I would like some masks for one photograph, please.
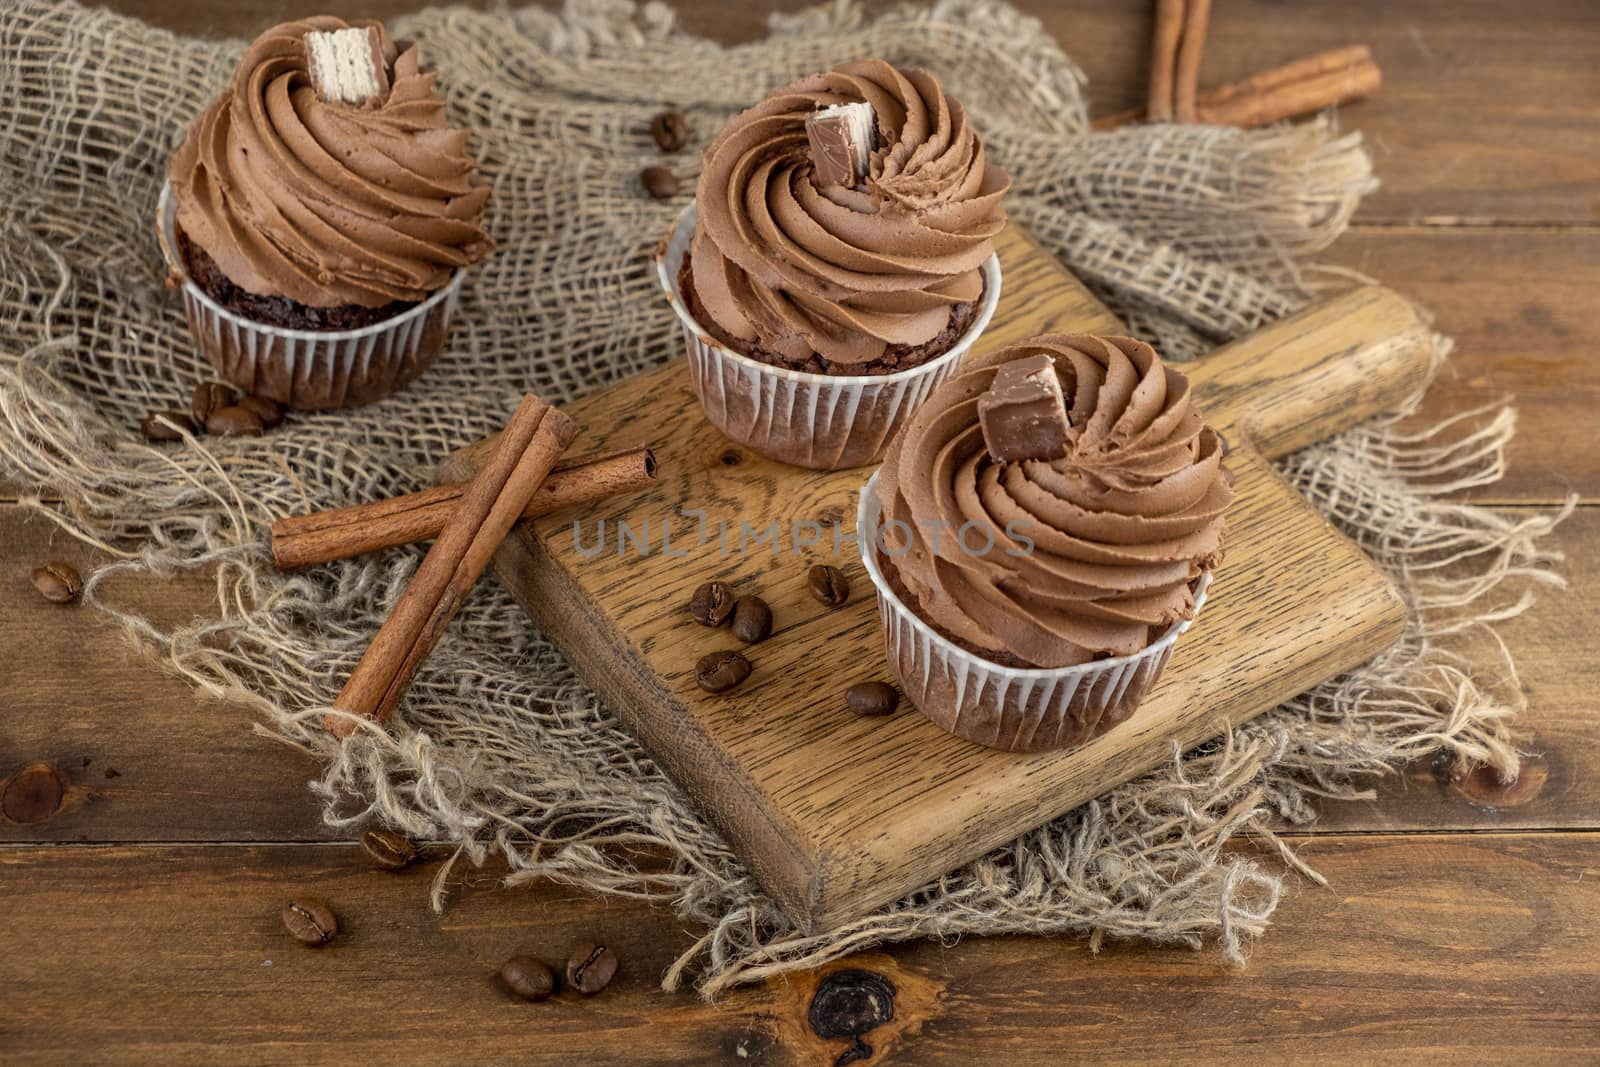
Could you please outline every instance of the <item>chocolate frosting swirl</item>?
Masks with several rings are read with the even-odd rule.
[[[419,301],[446,284],[454,270],[485,258],[494,247],[482,224],[489,188],[474,175],[474,162],[466,152],[467,132],[448,126],[444,102],[434,91],[435,72],[421,70],[415,45],[400,51],[379,24],[324,16],[279,24],[252,42],[226,90],[194,121],[168,169],[180,227],[236,285],[258,295],[284,297],[309,306],[381,306],[393,301]],[[350,26],[378,28],[386,62],[393,68],[388,96],[359,107],[321,100],[311,85],[304,37],[308,32],[341,30]]]
[[[1172,624],[1194,613],[1192,582],[1220,561],[1226,509],[1233,495],[1232,477],[1222,464],[1224,446],[1193,405],[1187,377],[1164,365],[1149,345],[1131,338],[1052,334],[1037,337],[973,361],[935,391],[891,444],[876,484],[884,522],[880,543],[919,615],[952,638],[1002,662],[1047,668],[1140,651]],[[976,407],[1002,363],[1037,353],[1049,355],[1063,390],[1070,422],[1067,454],[1058,460],[997,463],[987,455]]]
[[[815,352],[831,363],[853,365],[879,359],[889,345],[921,346],[939,335],[949,325],[952,306],[978,300],[983,284],[979,267],[993,252],[992,240],[1006,223],[1001,201],[1010,179],[985,161],[984,149],[959,102],[946,95],[933,74],[868,58],[796,81],[734,118],[706,151],[697,190],[698,224],[690,252],[693,283],[707,313],[729,334],[799,363]],[[878,139],[865,180],[856,187],[820,184],[815,178],[805,126],[807,115],[821,108],[864,101],[875,111]]]

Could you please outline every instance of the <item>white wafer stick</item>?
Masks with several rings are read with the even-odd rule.
[[[352,27],[336,31],[307,33],[304,38],[312,84],[319,97],[327,102],[340,102],[356,106],[384,98],[389,91],[389,79],[378,29]]]

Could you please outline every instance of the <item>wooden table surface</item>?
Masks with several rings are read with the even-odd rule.
[[[29,812],[20,791],[6,794],[1,823],[0,1062],[302,1062],[383,1058],[386,1062],[832,1063],[847,1043],[816,1037],[805,1021],[815,973],[738,991],[711,1005],[655,988],[664,967],[698,935],[665,909],[589,896],[553,884],[502,891],[492,871],[469,871],[442,918],[427,908],[431,863],[395,876],[369,869],[342,832],[323,826],[305,784],[319,770],[296,752],[255,735],[247,711],[210,703],[138,660],[98,616],[36,599],[27,571],[51,556],[88,564],[94,556],[40,522],[24,523],[14,490],[0,486],[0,777],[39,761],[64,773],[70,787],[58,811]],[[1483,774],[1454,785],[1424,761],[1379,784],[1377,801],[1326,805],[1321,821],[1288,835],[1331,887],[1293,879],[1271,930],[1241,971],[1206,951],[1112,942],[1095,958],[1079,940],[1013,937],[897,946],[846,961],[887,975],[898,990],[894,1020],[869,1034],[875,1063],[968,1064],[991,1052],[1015,1062],[1372,1059],[1567,1062],[1600,1058],[1600,674],[1594,650],[1600,635],[1600,508],[1582,508],[1554,536],[1573,586],[1503,628],[1531,706],[1521,725],[1538,754],[1509,789]],[[1515,515],[1600,492],[1600,134],[1600,23],[1589,0],[1356,0],[1230,0],[1217,6],[1203,80],[1216,83],[1325,47],[1368,41],[1386,76],[1380,97],[1344,109],[1342,125],[1364,133],[1383,183],[1326,259],[1363,270],[1431,307],[1459,347],[1426,405],[1437,416],[1515,393],[1521,420],[1506,479],[1474,495]],[[1138,102],[1152,4],[1026,0],[1089,75],[1096,115]],[[528,1006],[498,991],[491,974],[517,950],[558,957],[589,936],[617,945],[624,966],[613,990],[593,999]],[[114,6],[182,31],[242,34],[307,9],[277,0],[114,0]],[[114,592],[160,619],[208,612],[215,592],[202,575],[164,582],[121,580]],[[310,953],[283,936],[277,910],[304,890],[334,902],[345,931],[334,947]],[[733,40],[760,34],[766,13],[799,2],[684,2],[685,27]],[[419,0],[365,0],[328,6],[350,14],[398,14]]]

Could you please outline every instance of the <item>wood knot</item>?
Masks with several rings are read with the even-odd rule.
[[[808,1012],[808,1021],[814,1033],[825,1039],[848,1039],[851,1043],[834,1062],[837,1067],[868,1058],[873,1054],[872,1048],[861,1039],[864,1035],[894,1018],[895,987],[886,976],[859,968],[833,971],[820,981],[812,998]]]
[[[32,823],[44,821],[54,815],[60,808],[67,792],[68,783],[64,774],[49,764],[35,763],[23,767],[5,781],[0,797],[0,810],[7,820],[16,823]]]
[[[1489,810],[1503,810],[1523,807],[1534,801],[1541,793],[1549,777],[1549,769],[1542,757],[1533,757],[1523,761],[1517,779],[1505,781],[1498,770],[1485,765],[1460,765],[1446,753],[1441,753],[1433,765],[1434,774],[1453,792],[1473,806]]]

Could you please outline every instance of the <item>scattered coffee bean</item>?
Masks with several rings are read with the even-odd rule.
[[[815,565],[808,571],[808,584],[811,594],[821,603],[830,607],[840,607],[848,601],[850,585],[849,580],[843,571],[836,567],[828,565]]]
[[[191,400],[191,414],[195,425],[204,427],[212,413],[217,410],[235,404],[239,395],[235,389],[225,383],[213,381],[199,383],[195,388]]]
[[[736,601],[732,618],[732,628],[734,635],[747,644],[754,644],[766,639],[772,631],[772,613],[767,603],[758,596],[749,595],[740,598]]]
[[[698,660],[695,670],[696,683],[704,690],[711,693],[722,693],[733,689],[748,677],[753,668],[749,660],[737,651],[725,650],[707,654]]]
[[[58,560],[49,562],[31,572],[32,583],[41,596],[53,603],[64,604],[74,602],[81,593],[83,584],[78,571],[68,563]]]
[[[174,409],[151,412],[141,421],[141,430],[146,439],[155,442],[167,442],[181,440],[183,435],[175,426],[192,433],[195,427],[189,412]]]
[[[269,398],[251,395],[239,400],[237,406],[256,414],[266,430],[271,430],[281,424],[284,418],[284,408],[282,404]]]
[[[260,417],[254,412],[239,406],[226,406],[213,411],[205,422],[206,433],[216,436],[260,436],[264,431],[265,427]]]
[[[360,845],[369,859],[375,866],[388,870],[402,870],[418,858],[418,851],[415,845],[403,836],[386,829],[369,829],[360,837]]]
[[[566,979],[569,988],[584,996],[593,996],[607,987],[615,975],[618,968],[618,959],[608,947],[591,943],[584,943],[576,949],[566,965]]]
[[[679,183],[675,175],[669,169],[659,166],[653,166],[644,169],[641,173],[640,178],[646,190],[651,197],[658,200],[665,200],[676,196],[679,190]]]
[[[334,938],[338,929],[334,914],[325,902],[314,898],[296,898],[283,907],[282,920],[288,932],[298,941],[308,946],[319,947],[326,944]]]
[[[555,976],[550,967],[540,960],[529,956],[516,956],[506,961],[502,966],[499,973],[502,981],[515,995],[532,1002],[544,1001],[553,994],[555,987]]]
[[[650,125],[650,131],[660,150],[669,153],[678,151],[688,142],[691,132],[685,119],[681,114],[674,112],[664,112],[655,116]]]
[[[900,697],[895,687],[883,681],[871,681],[854,685],[848,688],[845,695],[848,708],[858,716],[868,717],[887,716],[896,710]]]
[[[717,627],[728,621],[735,609],[736,599],[731,586],[721,581],[711,581],[703,584],[696,589],[691,599],[690,612],[695,621],[706,626]]]

